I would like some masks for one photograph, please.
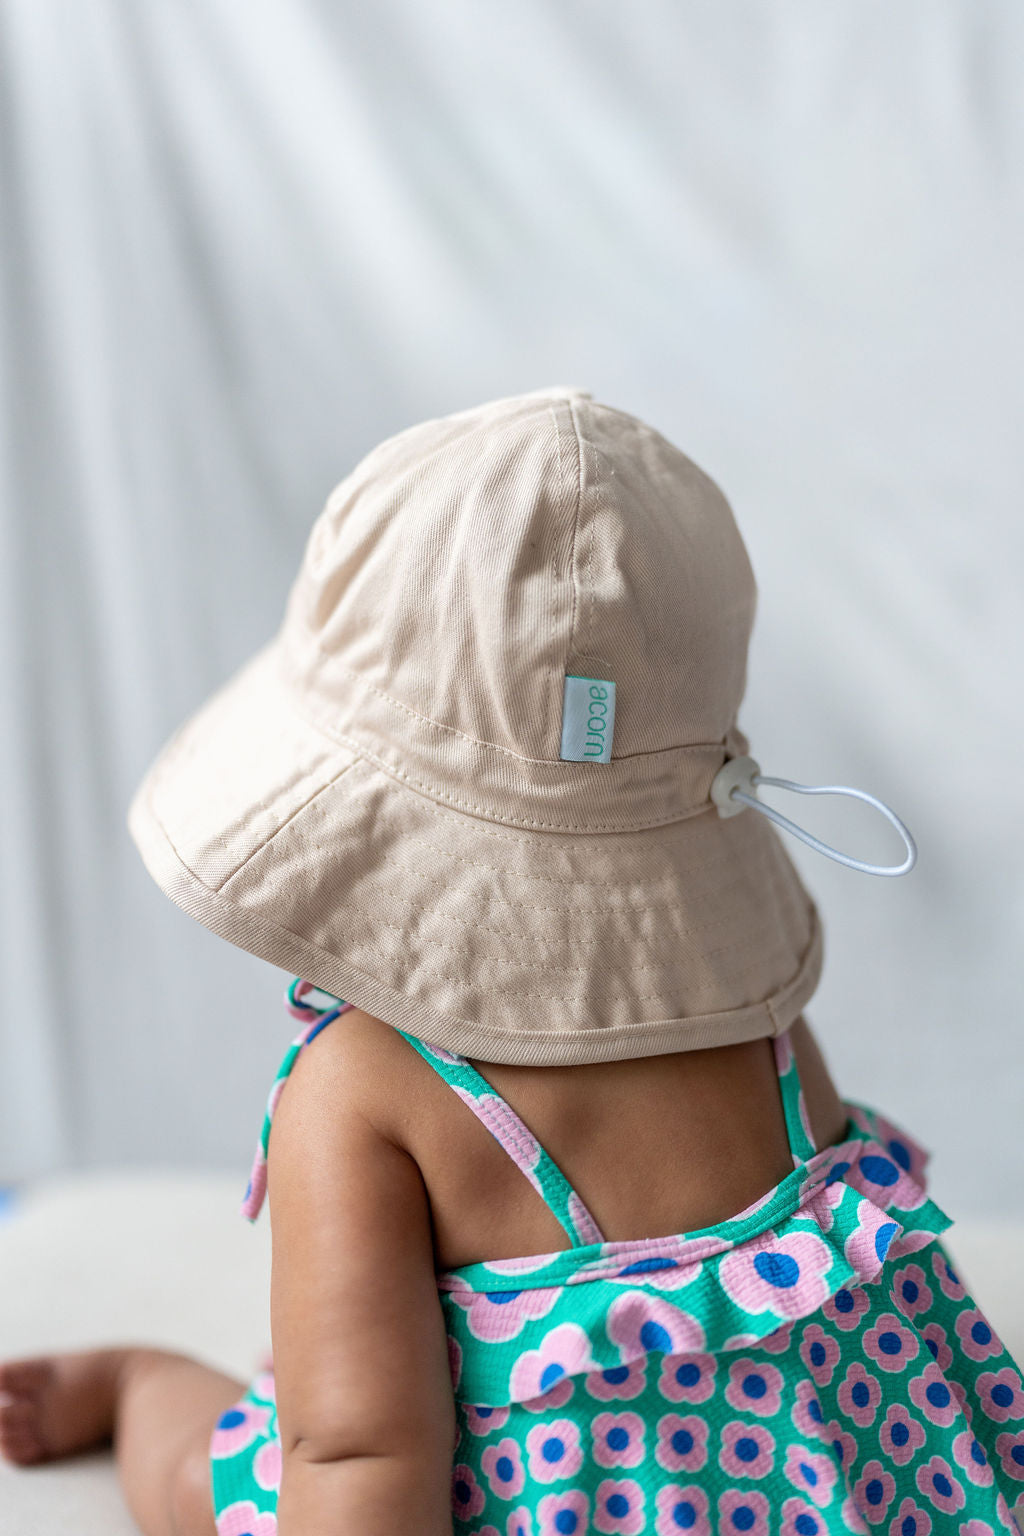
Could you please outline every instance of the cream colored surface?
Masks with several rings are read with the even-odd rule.
[[[136,1173],[102,1172],[41,1182],[23,1198],[20,1214],[0,1224],[0,1356],[131,1340],[185,1349],[247,1380],[269,1342],[269,1224],[265,1215],[252,1227],[237,1214],[240,1193],[236,1176],[141,1169]],[[131,1536],[135,1529],[123,1506],[110,1453],[99,1453],[49,1467],[18,1470],[0,1461],[0,1536]],[[944,1239],[976,1300],[1018,1361],[1024,1362],[1024,1227],[957,1222]]]

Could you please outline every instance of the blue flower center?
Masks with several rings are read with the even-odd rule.
[[[759,1252],[754,1259],[754,1269],[761,1279],[777,1288],[787,1289],[793,1286],[799,1278],[800,1270],[797,1261],[787,1254],[778,1252]]]

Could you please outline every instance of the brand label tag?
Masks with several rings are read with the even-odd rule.
[[[564,681],[563,715],[560,758],[564,760],[608,763],[611,759],[615,706],[615,682],[566,674]]]

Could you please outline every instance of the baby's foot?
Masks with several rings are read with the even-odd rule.
[[[25,1465],[51,1460],[86,1450],[110,1440],[113,1430],[119,1377],[130,1349],[101,1349],[0,1362],[0,1455],[17,1464]]]

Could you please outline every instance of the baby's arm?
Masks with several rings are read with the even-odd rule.
[[[278,1513],[279,1536],[452,1536],[451,1487],[455,1418],[445,1327],[435,1281],[429,1205],[418,1166],[368,1122],[359,1107],[358,1073],[346,1056],[344,1018],[329,1026],[300,1051],[274,1115],[268,1153],[268,1186],[272,1226],[272,1337],[283,1467]]]

